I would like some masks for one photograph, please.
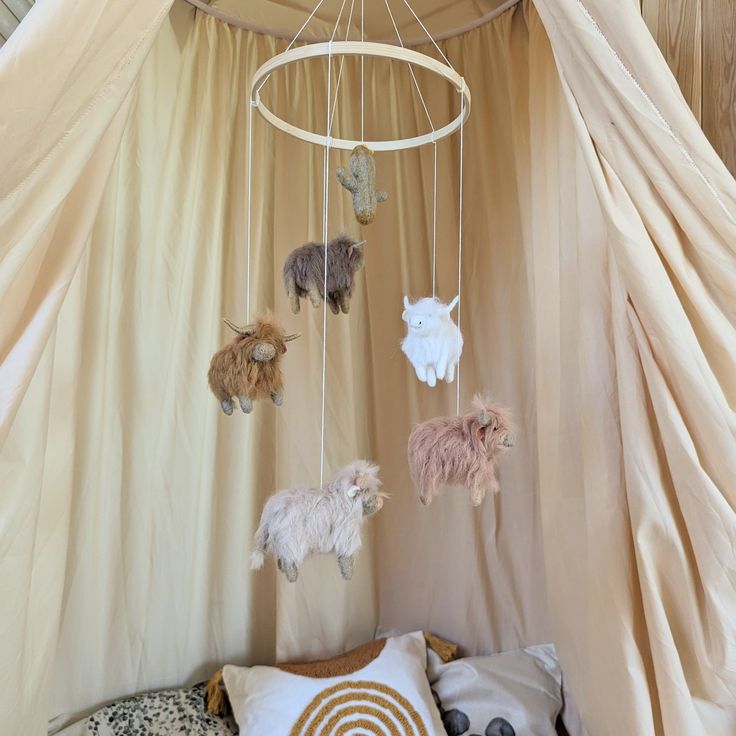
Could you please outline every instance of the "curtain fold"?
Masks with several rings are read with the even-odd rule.
[[[47,344],[90,234],[126,122],[132,86],[171,2],[68,2],[49,0],[34,7],[0,53],[0,88],[3,102],[0,123],[0,318],[0,449],[14,426],[16,435],[26,432],[34,441],[14,444],[3,456],[0,484],[2,499],[0,534],[0,575],[4,592],[0,606],[0,660],[4,662],[0,703],[5,728],[17,734],[45,732],[64,578],[73,468],[57,459],[72,448],[69,434],[51,419],[54,406],[68,408],[67,400],[53,393],[51,373],[69,380],[67,353]],[[38,367],[35,395],[27,399],[25,417],[13,421]],[[73,327],[60,333],[75,345],[79,334]]]
[[[609,254],[615,384],[623,476],[617,489],[618,513],[629,526],[602,526],[599,535],[590,535],[590,517],[567,532],[588,535],[578,553],[589,559],[602,555],[627,569],[624,577],[607,576],[612,564],[596,568],[603,585],[582,616],[575,599],[549,594],[557,641],[575,640],[580,652],[560,646],[563,667],[590,733],[687,734],[699,731],[721,735],[732,733],[736,723],[736,565],[732,554],[736,540],[736,427],[734,383],[736,375],[736,184],[699,128],[637,10],[620,3],[539,0],[535,3],[548,32],[576,132],[604,216]],[[544,523],[545,553],[549,577],[576,579],[566,568],[567,554],[556,554],[557,525]],[[552,481],[539,487],[548,520],[558,519],[553,509],[571,489],[543,471],[549,459],[540,452],[540,475]],[[578,485],[575,505],[586,510],[599,501],[600,486]],[[542,432],[559,432],[565,421],[548,414]],[[566,393],[562,375],[553,385],[554,392]],[[580,628],[588,632],[587,645],[581,642]],[[609,662],[598,664],[603,649]],[[625,608],[613,615],[612,606]]]
[[[67,2],[63,0],[49,0],[31,11],[0,54],[0,85],[4,100],[0,132],[4,144],[0,153],[0,312],[5,316],[0,324],[0,448],[3,443],[40,357],[88,239],[109,171],[116,156],[129,105],[129,93],[172,0],[152,2]]]

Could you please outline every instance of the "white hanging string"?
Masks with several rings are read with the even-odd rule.
[[[460,338],[461,309],[462,301],[461,296],[462,274],[462,243],[463,229],[462,225],[463,211],[463,169],[464,151],[465,85],[465,81],[463,77],[462,85],[462,89],[460,93],[462,115],[460,129],[459,194],[458,233],[458,285],[457,289],[458,303],[457,323],[458,327],[457,340],[457,348],[459,354],[460,346]],[[461,376],[460,365],[460,359],[458,359],[457,372],[456,399],[456,414],[460,415]]]
[[[334,41],[339,25],[342,15],[346,2],[346,0],[342,0],[342,2],[335,24],[333,31],[330,38],[330,42]],[[348,30],[349,33],[349,27]]]
[[[423,107],[433,134],[436,132],[423,95],[417,81],[412,65],[408,63],[408,66],[414,86],[419,95]],[[404,43],[390,7],[388,0],[384,0],[385,5],[395,31],[398,40],[402,48],[404,48]]]
[[[361,138],[361,142],[365,144],[364,121],[364,57],[361,53],[360,59],[361,65]],[[361,42],[364,42],[364,0],[361,0]]]
[[[331,39],[328,57],[328,71],[326,121],[326,129],[327,142],[324,148],[323,161],[323,222],[324,266],[323,289],[322,359],[321,404],[320,470],[320,488],[324,482],[325,428],[326,373],[327,319],[327,302],[328,230],[329,184],[328,168],[329,164],[329,154],[331,142],[331,117],[330,112],[332,87],[332,54]]]
[[[332,128],[338,100],[338,93],[342,77],[345,56],[341,54],[339,68],[331,114],[330,121],[330,128]],[[344,40],[347,41],[350,33],[350,27],[354,10],[355,0],[352,0],[349,14],[347,22],[347,27]],[[342,10],[341,8],[340,14],[342,14]]]
[[[319,2],[312,11],[304,23],[294,36],[285,50],[284,53],[292,48],[303,31],[319,9],[325,0],[320,0]],[[256,94],[258,94],[270,77],[272,75],[268,74],[261,83],[258,88]]]
[[[437,231],[437,141],[433,143],[434,152],[433,195],[433,235],[432,266],[432,296],[436,298],[436,253]]]
[[[253,107],[249,99],[248,110],[248,129],[247,152],[247,227],[246,241],[247,243],[246,250],[246,324],[250,324],[251,296],[251,213],[252,209],[251,205],[252,201],[252,138],[253,116]]]
[[[407,0],[403,0],[405,4],[428,37],[447,64],[453,69],[454,68],[447,57],[441,49],[437,43],[434,38],[429,32],[419,17],[415,12]]]
[[[434,155],[433,174],[433,239],[432,262],[432,296],[436,298],[436,244],[437,222],[437,142],[433,140]],[[409,69],[414,86],[418,94],[433,134],[436,132],[434,125],[423,95],[420,88],[411,64],[409,64]],[[399,43],[404,49],[404,43],[389,4],[388,0],[384,0],[386,7]]]

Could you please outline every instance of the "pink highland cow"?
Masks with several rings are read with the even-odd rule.
[[[410,434],[408,445],[408,459],[412,479],[418,488],[421,502],[428,506],[444,485],[465,485],[470,491],[471,503],[475,506],[480,505],[487,491],[497,492],[500,488],[495,473],[497,456],[513,446],[512,430],[509,412],[498,407],[487,406],[485,400],[476,396],[473,403],[476,411],[461,417],[437,417],[417,425]]]

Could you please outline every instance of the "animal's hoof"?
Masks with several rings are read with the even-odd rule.
[[[233,411],[233,406],[232,402],[227,400],[222,400],[221,405],[222,411],[228,416],[232,415]]]
[[[244,413],[248,414],[252,411],[253,405],[252,400],[247,397],[239,397],[239,402],[241,409]]]
[[[281,406],[283,403],[283,398],[282,394],[278,393],[273,393],[271,397],[272,399],[273,404],[277,406]]]
[[[428,507],[431,503],[431,497],[420,496],[420,500],[423,505]]]

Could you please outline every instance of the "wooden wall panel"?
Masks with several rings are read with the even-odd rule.
[[[642,14],[677,80],[685,98],[699,121],[702,121],[702,67],[703,45],[702,22],[702,0],[642,0]]]
[[[685,97],[712,144],[732,173],[736,176],[736,0],[641,0],[641,9],[644,18],[679,83]]]
[[[732,0],[703,0],[703,97],[704,101],[702,123],[705,133],[732,173],[736,176],[736,2]]]

